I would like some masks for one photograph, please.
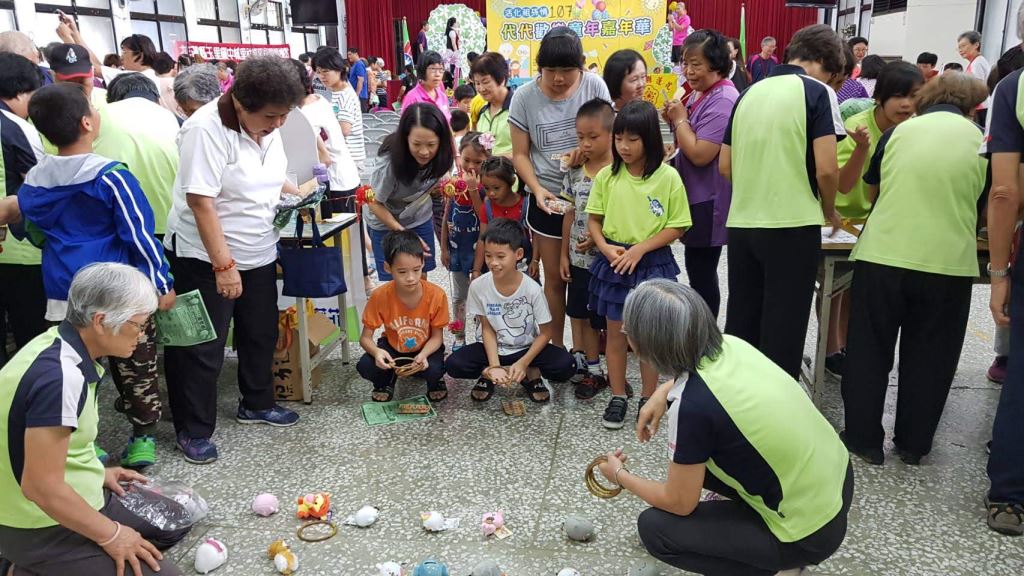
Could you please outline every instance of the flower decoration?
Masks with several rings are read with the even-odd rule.
[[[455,182],[456,189],[459,194],[465,193],[468,187],[468,183],[464,179],[460,177]]]
[[[454,336],[459,337],[464,336],[465,332],[465,326],[463,321],[459,320],[455,320],[449,324],[449,330]]]
[[[443,193],[446,197],[455,197],[458,193],[457,187],[453,179],[448,179],[441,185],[441,189]]]
[[[495,135],[489,132],[486,132],[481,134],[478,140],[481,145],[486,151],[491,152],[495,146],[496,140]]]
[[[356,211],[357,219],[361,218],[362,211],[362,207],[373,202],[375,198],[374,190],[368,185],[363,185],[356,189],[355,195],[356,205]]]

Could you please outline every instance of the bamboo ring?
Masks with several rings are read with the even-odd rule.
[[[296,535],[301,541],[313,543],[316,542],[320,542],[328,540],[336,535],[338,530],[336,525],[332,522],[325,520],[317,520],[319,521],[308,522],[297,529]],[[311,527],[325,525],[329,527],[330,531],[328,534],[314,537],[310,537],[304,536],[304,531]]]
[[[398,377],[405,378],[416,374],[424,370],[424,367],[414,361],[416,360],[411,357],[398,357],[393,359],[393,364],[395,373]]]
[[[490,366],[484,369],[482,373],[483,377],[493,382],[497,385],[504,387],[508,387],[510,385],[508,381],[509,380],[507,376],[508,374],[509,367],[497,365],[495,366]],[[494,369],[503,369],[506,373],[506,378],[500,381],[491,377],[490,374]]]
[[[607,461],[608,457],[603,455],[594,459],[587,468],[585,475],[585,483],[589,492],[595,496],[604,499],[614,498],[622,492],[622,487],[618,486],[610,488],[602,484],[596,479],[595,471],[599,465]]]

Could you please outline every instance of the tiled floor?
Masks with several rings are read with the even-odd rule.
[[[640,546],[634,525],[643,503],[630,495],[603,502],[587,494],[582,479],[584,467],[594,456],[621,445],[634,457],[634,471],[657,479],[665,474],[665,438],[641,447],[629,431],[609,432],[599,426],[606,396],[585,404],[575,401],[569,388],[559,388],[550,406],[528,405],[525,418],[507,417],[500,410],[499,395],[483,406],[469,401],[467,384],[451,386],[451,398],[440,406],[435,420],[369,429],[362,421],[358,407],[369,398],[369,388],[350,365],[330,361],[313,405],[293,404],[303,417],[298,426],[288,429],[238,425],[233,418],[237,400],[233,360],[229,360],[220,385],[220,426],[215,436],[222,458],[210,466],[190,466],[171,450],[173,434],[170,422],[161,423],[158,436],[160,462],[147,472],[155,477],[191,483],[205,494],[211,506],[211,516],[169,554],[190,573],[196,541],[205,536],[217,537],[229,547],[229,562],[215,574],[254,575],[275,573],[264,551],[272,540],[286,537],[301,560],[300,575],[376,575],[375,564],[389,560],[412,563],[432,556],[447,563],[453,575],[465,576],[480,559],[494,559],[512,576],[550,576],[569,566],[588,576],[619,576],[651,560]],[[894,457],[883,467],[869,467],[856,460],[857,485],[848,538],[840,550],[813,574],[900,575],[1014,575],[1024,573],[1024,540],[999,536],[986,529],[981,499],[986,488],[984,449],[999,391],[983,377],[991,358],[992,322],[987,310],[987,287],[977,287],[960,367],[933,450],[921,467],[907,467]],[[295,538],[294,497],[313,491],[331,491],[336,513],[343,517],[368,502],[382,509],[379,521],[367,530],[342,525],[336,538],[320,544],[303,544]],[[126,421],[112,410],[112,385],[102,392],[101,444],[112,453],[118,451],[130,431]],[[582,514],[597,523],[597,540],[584,544],[569,542],[559,528],[566,514]],[[484,540],[477,529],[482,514],[501,509],[514,536],[504,541]],[[417,514],[433,509],[462,521],[460,529],[439,533],[424,533]],[[258,518],[248,511],[252,497],[266,490],[279,496],[284,511],[269,518]],[[836,381],[829,381],[823,412],[838,427],[843,419]],[[397,398],[423,393],[422,385],[401,383]],[[446,285],[446,273],[434,272],[430,279]],[[891,429],[893,387],[886,419]],[[664,567],[662,574],[682,574]]]

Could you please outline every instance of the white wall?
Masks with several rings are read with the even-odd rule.
[[[900,57],[914,63],[918,54],[925,51],[936,53],[939,57],[940,66],[950,62],[959,62],[966,66],[966,61],[960,58],[956,49],[957,37],[960,33],[975,28],[976,0],[909,0],[907,11],[872,17],[870,31],[870,52],[885,57]]]
[[[1017,27],[1016,20],[1018,11],[1022,4],[1022,0],[987,0],[984,21],[982,50],[985,57],[992,62],[996,62],[1001,54],[1011,47],[1021,42],[1017,35]]]

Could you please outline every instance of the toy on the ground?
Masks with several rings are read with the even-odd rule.
[[[446,565],[438,561],[431,559],[427,559],[418,564],[413,571],[412,576],[449,576],[449,572]]]
[[[594,524],[585,518],[579,516],[571,515],[566,517],[563,523],[563,527],[567,536],[571,539],[580,542],[586,542],[592,539],[595,534]]]
[[[483,517],[481,527],[481,531],[484,536],[489,536],[494,535],[499,528],[503,527],[505,523],[503,513],[500,511],[487,513]]]
[[[351,518],[353,524],[360,527],[368,527],[375,523],[379,515],[379,510],[375,507],[369,505],[365,505],[357,511]]]
[[[198,546],[195,556],[194,567],[197,573],[206,574],[217,569],[227,562],[228,555],[227,550],[223,543],[213,538],[207,538]]]
[[[267,517],[278,512],[280,508],[277,497],[269,493],[263,493],[256,496],[253,500],[251,507],[252,511],[259,516]]]
[[[297,511],[297,518],[302,519],[307,519],[314,518],[322,520],[326,517],[330,510],[330,493],[325,493],[308,494],[297,499],[298,508]]]
[[[572,568],[565,568],[559,571],[557,576],[581,576],[580,572]]]
[[[279,539],[273,542],[268,549],[268,556],[273,562],[277,571],[281,574],[290,575],[299,569],[299,563],[298,559],[284,540]]]
[[[403,576],[403,570],[401,565],[396,562],[385,562],[385,563],[375,565],[379,572],[379,576]]]
[[[474,566],[469,576],[506,576],[496,562],[489,560],[483,560]]]
[[[434,511],[424,513],[421,515],[423,526],[427,531],[436,532],[445,530],[445,518],[442,513]]]

